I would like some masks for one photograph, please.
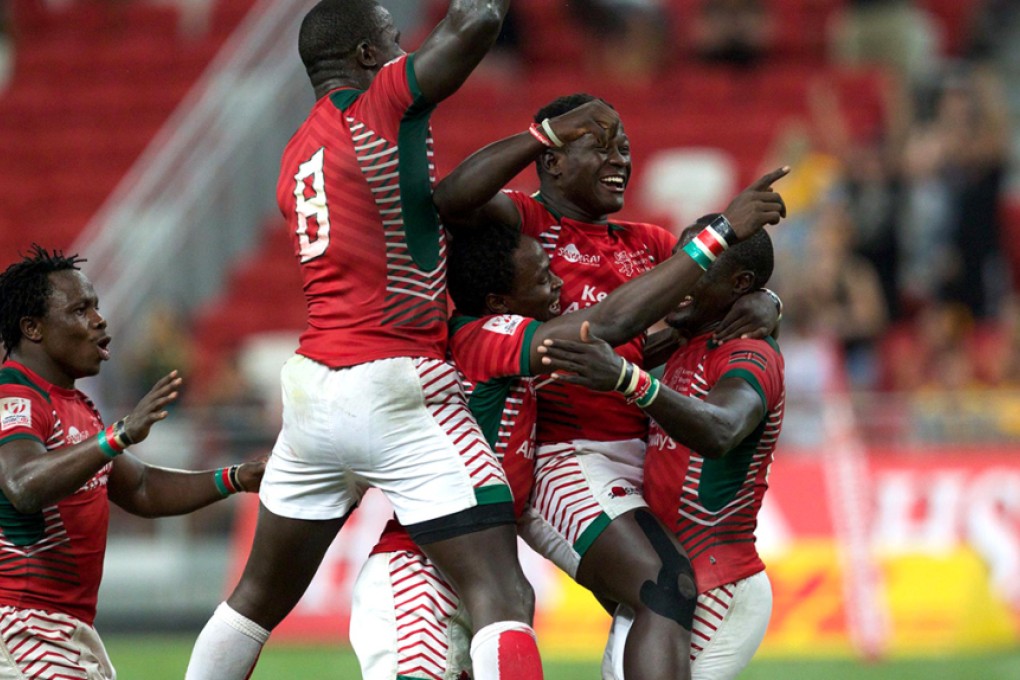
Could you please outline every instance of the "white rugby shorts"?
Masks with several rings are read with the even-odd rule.
[[[486,502],[487,497],[510,497],[504,473],[470,412],[454,366],[436,359],[402,357],[376,361],[336,370],[297,354],[282,368],[283,424],[263,478],[259,499],[273,513],[288,518],[317,520],[343,517],[356,505],[369,486],[383,490],[401,523],[407,526],[457,513]]]
[[[631,510],[648,506],[641,494],[646,443],[640,439],[607,442],[580,440],[539,446],[536,455],[535,481],[529,505],[518,523],[518,533],[532,549],[548,559],[574,579],[582,556],[613,519]]]
[[[371,555],[359,573],[354,589],[350,625],[350,641],[360,663],[363,680],[394,680],[398,678],[460,680],[462,673],[471,671],[470,644],[472,634],[468,616],[453,589],[423,555],[413,552],[400,551]]]
[[[94,628],[78,619],[64,614],[4,606],[0,606],[0,680],[50,679],[115,680],[116,674],[103,644]]]
[[[772,589],[766,573],[762,571],[747,578],[711,590],[699,595],[694,617],[691,640],[691,660],[692,680],[734,680],[750,662],[764,638],[772,611]],[[603,680],[624,680],[623,667],[623,652],[627,634],[633,622],[633,613],[621,605],[614,617],[603,660],[602,671]]]

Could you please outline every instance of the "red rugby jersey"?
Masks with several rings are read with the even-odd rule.
[[[783,358],[774,340],[732,340],[720,346],[710,342],[711,334],[703,334],[679,349],[666,364],[663,383],[681,394],[703,399],[715,384],[724,378],[737,377],[749,383],[762,398],[764,415],[757,428],[733,450],[720,459],[707,459],[672,439],[653,421],[644,467],[644,496],[654,513],[674,531],[690,555],[700,593],[750,576],[765,569],[757,553],[754,534],[782,422],[785,396]]]
[[[530,371],[530,345],[540,321],[515,315],[496,315],[479,318],[459,316],[451,320],[450,349],[454,362],[469,384],[469,406],[490,445],[501,462],[514,498],[514,514],[520,517],[530,495],[534,477],[535,429],[537,410],[536,396]],[[390,520],[372,553],[419,550],[404,528],[395,520]]]
[[[404,55],[383,67],[367,90],[337,89],[319,100],[284,150],[276,196],[292,236],[295,257],[300,261],[309,324],[300,339],[299,353],[335,368],[396,356],[444,357],[447,336],[446,259],[445,239],[430,197],[435,178],[429,117],[434,107],[423,99],[413,72],[413,55]]]
[[[21,608],[68,614],[90,624],[94,621],[106,547],[109,513],[107,482],[112,463],[107,464],[74,494],[34,514],[18,513],[4,495],[0,494],[0,573],[0,604]],[[0,446],[17,439],[31,439],[40,442],[49,451],[77,444],[97,434],[103,427],[100,416],[92,402],[80,391],[61,388],[51,384],[18,362],[6,361],[0,371]]]
[[[592,224],[556,216],[540,202],[542,197],[507,191],[522,217],[522,232],[540,241],[550,258],[552,271],[564,281],[560,299],[565,314],[595,304],[621,285],[647,271],[671,256],[677,238],[667,230],[651,224],[624,222]],[[540,387],[537,437],[540,444],[582,439],[609,441],[646,437],[648,429],[648,418],[639,408],[625,403],[623,396],[615,392],[595,392],[578,386],[555,382]],[[621,356],[638,365],[642,364],[644,337],[640,336],[615,349]]]

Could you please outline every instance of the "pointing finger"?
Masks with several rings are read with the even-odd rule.
[[[766,190],[770,187],[772,183],[787,175],[790,171],[790,166],[783,166],[764,175],[751,185],[750,189],[759,190]]]

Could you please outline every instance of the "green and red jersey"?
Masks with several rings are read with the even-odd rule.
[[[105,466],[74,494],[36,513],[26,514],[18,512],[6,497],[0,494],[0,605],[64,613],[91,624],[95,618],[97,597],[106,549],[109,510],[107,484],[112,463]],[[54,386],[18,362],[6,361],[0,371],[0,457],[3,445],[18,439],[34,440],[46,448],[40,455],[80,443],[96,435],[103,427],[100,415],[92,402],[81,391]]]
[[[711,341],[710,333],[695,338],[675,352],[666,365],[662,383],[682,395],[703,399],[720,380],[734,378],[746,381],[762,399],[763,417],[753,432],[734,449],[720,459],[708,459],[671,438],[653,420],[644,467],[644,496],[653,512],[675,532],[691,558],[701,593],[748,577],[765,569],[756,549],[755,538],[757,518],[768,483],[768,476],[782,423],[785,397],[783,357],[773,339],[760,340],[738,339],[719,345]]]
[[[534,478],[535,431],[537,403],[530,363],[530,349],[533,336],[540,322],[534,319],[513,315],[495,315],[480,318],[456,316],[451,320],[450,351],[453,361],[465,379],[469,392],[469,406],[490,445],[501,462],[514,498],[515,516],[520,516],[529,498]],[[372,553],[391,552],[402,550],[419,551],[402,525],[391,519]]]
[[[517,192],[506,192],[515,204],[522,219],[521,232],[538,240],[550,258],[551,271],[564,281],[560,299],[564,314],[596,304],[620,286],[669,258],[678,239],[667,230],[651,224],[627,222],[592,224],[557,216],[542,203],[540,195],[532,196]],[[539,391],[539,414],[537,436],[539,444],[563,442],[579,439],[610,441],[644,438],[648,431],[648,419],[638,407],[626,404],[623,396],[615,392],[594,392],[578,386],[555,382],[544,386]],[[639,365],[643,363],[644,336],[640,336],[615,349],[624,358]]]
[[[434,107],[422,97],[413,70],[414,55],[404,55],[383,67],[367,90],[337,89],[318,100],[283,152],[277,191],[278,204],[288,224],[296,256],[300,262],[309,324],[300,339],[299,353],[331,367],[343,367],[385,358],[408,356],[444,359],[447,339],[446,246],[431,197],[435,177],[429,117]]]

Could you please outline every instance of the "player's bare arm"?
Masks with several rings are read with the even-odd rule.
[[[685,252],[677,252],[667,260],[644,274],[625,283],[596,305],[546,322],[535,332],[531,361],[537,372],[542,372],[541,353],[547,339],[576,340],[584,323],[590,324],[590,333],[613,346],[627,342],[664,317],[686,297],[705,270]],[[753,183],[733,199],[723,214],[733,234],[734,243],[749,237],[767,224],[775,224],[786,214],[781,195],[771,190],[771,184],[787,174],[790,168],[783,167],[770,172]],[[750,317],[752,322],[768,328],[773,326],[777,313],[771,299],[762,294],[766,301],[754,300],[737,318],[741,320]]]
[[[416,53],[414,66],[415,74],[422,93],[429,102],[437,104],[454,93],[459,88],[488,52],[498,37],[511,0],[451,0],[445,17],[426,39]]]
[[[750,384],[739,378],[725,378],[712,387],[704,400],[679,394],[665,385],[660,385],[658,396],[645,410],[671,438],[708,458],[720,458],[733,449],[750,434],[761,421],[765,407],[760,396]],[[614,390],[619,380],[623,361],[605,341],[591,334],[586,326],[579,340],[557,340],[554,344],[545,346],[543,361],[547,367],[558,371],[556,379],[601,391]]]
[[[484,147],[467,158],[436,186],[433,199],[440,216],[446,226],[454,228],[490,223],[518,226],[521,218],[512,200],[500,192],[512,179],[550,150],[552,142],[542,126],[536,126],[536,135],[529,130],[510,136]],[[609,105],[597,99],[547,121],[554,136],[562,146],[590,134],[603,145],[607,136],[614,134],[619,125],[619,116]]]
[[[190,471],[169,469],[148,465],[129,454],[123,454],[115,460],[109,481],[109,495],[111,500],[127,512],[144,517],[158,517],[184,514],[209,505],[224,498],[223,493],[214,481],[214,471]],[[265,460],[255,460],[239,465],[236,472],[240,492],[258,493],[265,466]]]
[[[26,438],[13,440],[0,447],[0,489],[16,509],[22,513],[34,513],[74,493],[112,459],[108,442],[105,448],[99,437],[92,437],[81,443],[48,452],[41,441]],[[127,442],[133,444],[143,441],[148,435],[154,423],[167,418],[166,406],[175,401],[182,381],[175,371],[160,379],[129,415],[122,420]]]

